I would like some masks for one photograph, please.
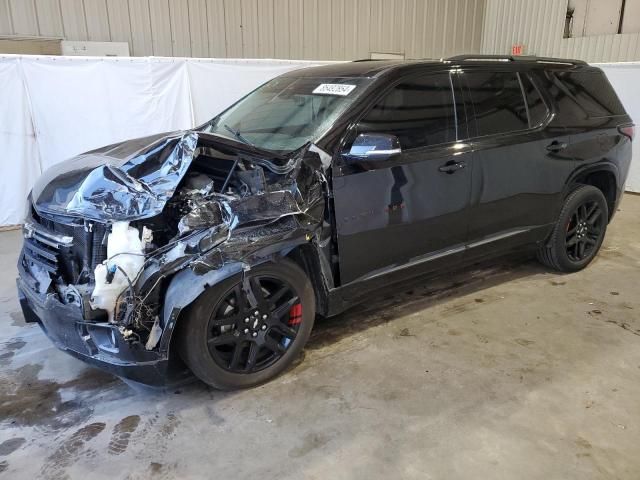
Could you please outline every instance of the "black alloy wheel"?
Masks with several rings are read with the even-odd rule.
[[[538,251],[538,259],[544,264],[550,267],[563,272],[573,272],[583,269],[593,260],[600,248],[604,239],[609,218],[609,211],[607,202],[601,190],[591,185],[578,185],[566,198],[557,221],[550,236],[540,247]]]
[[[236,285],[226,293],[214,309],[209,320],[207,341],[212,358],[221,368],[234,373],[253,373],[268,367],[281,358],[298,334],[302,318],[302,305],[299,297],[291,285],[283,279],[264,276],[254,276],[245,282]]]
[[[206,383],[216,388],[228,390],[251,387],[266,382],[281,373],[298,357],[310,335],[315,317],[315,294],[311,283],[303,270],[289,259],[281,259],[276,262],[268,262],[252,268],[247,272],[226,279],[205,290],[178,322],[177,345],[180,356],[196,376]]]
[[[604,217],[602,209],[598,202],[594,200],[588,200],[578,206],[573,212],[567,225],[566,240],[565,239],[567,254],[568,258],[575,262],[580,262],[589,257],[595,248],[600,244],[604,229],[603,222]]]

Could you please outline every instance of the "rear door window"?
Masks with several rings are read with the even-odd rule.
[[[396,86],[374,105],[359,123],[359,130],[365,132],[389,133],[397,136],[403,150],[431,146],[451,142],[457,140],[458,117],[449,73],[427,75],[404,81]]]
[[[528,129],[529,123],[525,102],[517,72],[467,72],[463,76],[466,81],[471,97],[478,136],[506,133]]]

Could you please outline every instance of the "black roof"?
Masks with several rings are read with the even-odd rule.
[[[477,55],[461,55],[444,59],[432,60],[360,60],[349,62],[340,62],[319,66],[300,69],[284,74],[285,76],[306,77],[375,77],[387,71],[416,66],[433,66],[458,65],[462,66],[477,65],[494,65],[498,62],[512,64],[546,65],[560,67],[569,67],[579,65],[586,65],[584,61],[568,59],[542,57],[524,56]]]
[[[299,69],[284,74],[297,77],[374,77],[385,71],[399,67],[416,64],[428,63],[439,64],[439,61],[428,62],[424,61],[383,60],[368,60],[364,61],[340,62],[319,66]]]

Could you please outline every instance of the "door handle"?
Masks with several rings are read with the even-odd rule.
[[[464,168],[466,168],[467,164],[465,161],[453,162],[455,161],[449,161],[443,165],[438,168],[438,171],[448,174],[452,174]]]
[[[553,142],[546,146],[547,151],[554,152],[558,152],[568,147],[568,143],[560,142],[556,140],[553,141]]]

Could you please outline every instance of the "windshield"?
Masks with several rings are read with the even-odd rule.
[[[225,111],[204,127],[203,131],[228,137],[264,149],[287,153],[299,148],[309,141],[314,142],[324,134],[344,111],[360,96],[370,82],[368,78],[325,78],[291,77],[287,76],[274,79],[261,86]]]

